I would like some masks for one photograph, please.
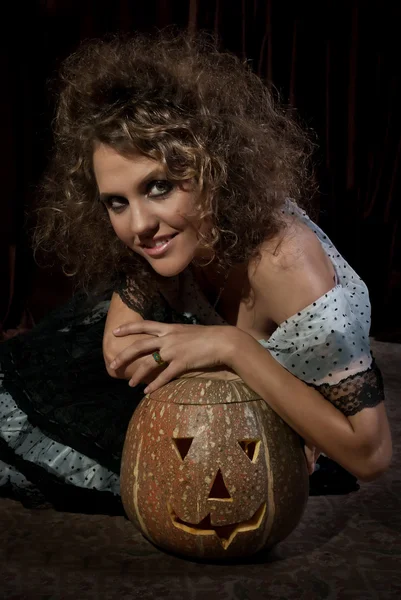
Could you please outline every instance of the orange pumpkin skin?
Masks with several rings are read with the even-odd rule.
[[[144,398],[133,415],[126,436],[121,465],[121,497],[128,517],[151,542],[169,551],[190,557],[213,559],[223,559],[248,556],[264,548],[269,548],[287,536],[296,527],[305,509],[309,491],[309,478],[300,437],[254,392],[241,380],[228,381],[211,379],[203,377],[177,379]]]

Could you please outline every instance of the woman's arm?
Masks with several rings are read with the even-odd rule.
[[[251,336],[238,330],[233,330],[231,341],[225,360],[236,373],[254,390],[262,397],[277,414],[311,445],[316,446],[363,482],[375,479],[387,469],[390,463],[392,454],[391,436],[384,403],[372,408],[365,408],[354,416],[346,417],[316,390],[309,386],[285,369]]]
[[[226,362],[249,386],[261,395],[275,411],[296,431],[302,436],[310,447],[315,446],[352,473],[361,480],[372,480],[389,467],[392,454],[391,436],[384,403],[361,410],[351,416],[347,416],[318,391],[290,373],[262,346],[250,336],[238,330],[232,334]],[[267,248],[262,250],[261,259],[254,270],[250,272],[250,281],[255,294],[255,310],[279,325],[326,294],[333,286],[333,267],[316,236],[308,229],[296,228],[291,236],[285,238],[278,253],[273,253]]]

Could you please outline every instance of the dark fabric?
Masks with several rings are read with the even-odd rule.
[[[105,321],[104,317],[92,324],[79,324],[88,308],[84,299],[78,298],[43,321],[41,325],[24,335],[18,336],[0,345],[0,360],[4,387],[12,396],[20,408],[27,414],[30,421],[53,439],[73,448],[98,461],[112,471],[118,473],[125,433],[131,416],[143,396],[143,385],[131,389],[125,381],[112,379],[106,371],[102,351],[102,339]]]
[[[328,457],[321,455],[317,461],[318,468],[309,478],[309,496],[334,495],[341,495],[360,490],[360,486],[356,478],[342,467]]]

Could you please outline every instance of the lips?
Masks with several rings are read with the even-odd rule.
[[[153,244],[152,246],[144,244],[142,244],[141,248],[147,255],[152,256],[158,256],[162,255],[169,249],[173,242],[177,234],[173,234],[172,236],[161,237],[152,242]]]
[[[147,249],[152,248],[158,247],[164,244],[169,241],[178,234],[175,234],[177,233],[167,236],[160,237],[155,240],[153,240],[148,243],[141,244],[142,247]]]

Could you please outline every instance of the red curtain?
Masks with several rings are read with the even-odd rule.
[[[369,285],[373,310],[373,334],[382,339],[401,340],[401,285],[400,184],[401,122],[400,46],[398,30],[401,14],[400,3],[321,0],[294,3],[277,0],[75,0],[34,0],[19,7],[4,9],[0,59],[3,89],[0,95],[3,134],[0,242],[0,321],[5,329],[15,327],[23,320],[29,328],[31,313],[36,321],[71,294],[70,282],[57,271],[42,271],[35,266],[28,243],[24,215],[29,209],[50,151],[52,106],[46,83],[55,73],[61,60],[84,39],[115,31],[149,31],[172,24],[185,28],[211,30],[219,34],[223,46],[249,61],[255,71],[280,91],[284,101],[296,108],[304,124],[316,132],[319,142],[316,158],[316,167],[320,189],[320,222],[340,250]]]

